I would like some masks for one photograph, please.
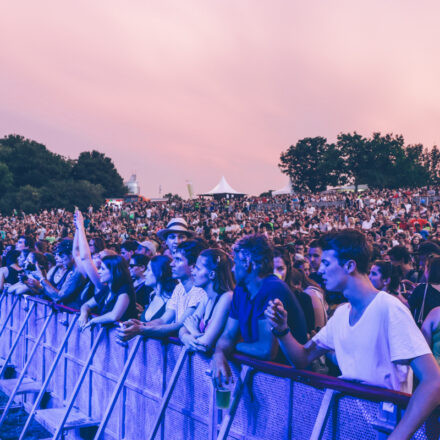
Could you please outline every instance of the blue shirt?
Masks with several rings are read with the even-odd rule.
[[[270,275],[262,280],[262,284],[258,293],[252,298],[246,287],[238,285],[235,288],[230,313],[230,317],[239,321],[240,332],[244,342],[251,343],[258,341],[259,337],[258,328],[258,321],[265,318],[264,312],[268,305],[269,300],[280,299],[288,313],[288,323],[292,333],[296,340],[302,344],[307,341],[307,328],[304,313],[296,298],[287,285],[274,275]]]

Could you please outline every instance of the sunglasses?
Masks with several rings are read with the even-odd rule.
[[[135,264],[129,264],[130,269],[131,268],[140,266],[139,265]]]

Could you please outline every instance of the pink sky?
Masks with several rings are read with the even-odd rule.
[[[66,2],[42,0],[38,2],[7,2],[0,13],[0,136],[17,133],[43,143],[52,151],[75,159],[81,151],[95,149],[110,155],[124,179],[136,171],[143,195],[156,197],[160,183],[164,191],[187,195],[185,180],[191,180],[196,193],[209,191],[223,174],[236,190],[254,194],[284,186],[287,180],[277,167],[281,151],[305,136],[324,136],[333,141],[339,132],[357,131],[368,136],[374,131],[402,133],[408,143],[422,143],[429,147],[440,142],[440,87],[439,28],[440,4],[434,1],[417,2],[405,0],[357,2],[353,1],[273,2],[256,0],[166,1],[86,1]]]

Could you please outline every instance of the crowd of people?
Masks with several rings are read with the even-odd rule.
[[[370,191],[360,194],[355,193],[210,200],[202,199],[164,203],[139,202],[120,206],[108,205],[97,211],[91,208],[85,213],[59,210],[32,215],[17,214],[11,217],[0,217],[0,293],[37,295],[79,310],[79,330],[96,325],[117,325],[117,338],[124,342],[136,336],[153,337],[178,336],[187,350],[203,352],[212,357],[213,374],[218,384],[231,379],[229,360],[234,351],[265,360],[273,360],[399,391],[413,392],[413,371],[418,382],[405,415],[390,438],[407,439],[440,402],[440,203],[436,187],[421,192],[401,191]]]

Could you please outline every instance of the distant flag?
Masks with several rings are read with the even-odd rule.
[[[162,193],[162,185],[159,185],[159,197],[161,197]]]
[[[187,180],[186,182],[187,184],[187,188],[190,200],[191,199],[193,198],[193,191],[192,182],[191,182]]]

